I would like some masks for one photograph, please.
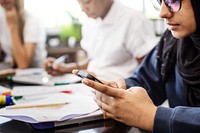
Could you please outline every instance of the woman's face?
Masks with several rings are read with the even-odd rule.
[[[3,8],[7,10],[10,10],[12,7],[13,9],[13,7],[15,4],[15,0],[0,0],[0,3]]]
[[[196,30],[196,23],[194,13],[191,2],[190,0],[182,0],[182,2],[181,9],[177,12],[171,12],[166,6],[164,2],[162,2],[161,7],[161,9],[159,15],[160,17],[165,19],[166,20],[167,28],[171,31],[173,36],[177,38],[182,38],[187,36],[195,32]]]
[[[82,9],[82,11],[86,13],[88,17],[95,18],[93,19],[100,17],[105,17],[106,14],[105,13],[106,8],[105,10],[106,5],[104,4],[108,3],[106,1],[108,0],[78,0],[79,3]]]

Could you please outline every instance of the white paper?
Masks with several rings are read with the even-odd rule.
[[[93,89],[92,88],[85,85],[81,83],[77,84],[73,84],[58,86],[19,86],[13,87],[12,92],[11,90],[11,95],[14,96],[30,96],[42,94],[46,94],[50,93],[66,91],[70,91],[75,94],[76,92],[76,94],[80,93],[85,95],[89,95],[93,94],[91,92]]]
[[[95,111],[99,110],[99,108],[94,100],[94,98],[95,97],[81,94],[73,94],[69,95],[61,93],[58,93],[53,95],[53,94],[46,98],[41,100],[34,100],[34,101],[21,104],[17,104],[20,105],[34,105],[42,103],[44,104],[46,103],[50,103],[67,102],[68,104],[63,105],[59,106],[45,107],[29,108],[19,109],[5,109],[7,108],[0,109],[0,116],[3,116],[9,118],[26,122],[31,123],[47,122],[54,121],[61,121],[74,118],[74,117],[78,117],[84,115],[95,112]]]
[[[12,79],[14,82],[30,84],[45,85],[51,86],[56,84],[54,83],[73,83],[77,82],[81,80],[81,78],[72,74],[66,74],[59,76],[52,76],[48,74],[47,73],[44,69],[40,68],[31,68],[27,69],[16,69],[16,74]]]

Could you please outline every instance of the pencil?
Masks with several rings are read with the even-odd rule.
[[[65,103],[53,103],[45,104],[31,105],[19,105],[7,106],[6,109],[18,109],[27,108],[31,108],[44,107],[58,106],[59,106],[67,104],[67,102],[63,102]]]

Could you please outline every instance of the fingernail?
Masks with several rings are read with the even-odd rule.
[[[82,82],[87,85],[89,84],[88,80],[87,79],[83,79]]]
[[[52,65],[53,69],[57,69],[58,66],[56,65]]]

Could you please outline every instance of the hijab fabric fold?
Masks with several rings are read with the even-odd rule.
[[[171,32],[167,30],[164,34],[163,39],[162,37],[161,40],[160,45],[158,48],[158,55],[161,59],[161,73],[163,80],[166,80],[170,72],[171,68],[173,68],[175,64],[176,61],[178,68],[178,69],[186,91],[187,103],[188,106],[193,106],[195,107],[200,106],[200,0],[191,0],[192,5],[194,12],[196,23],[196,28],[197,28],[195,32],[187,37],[180,39],[173,38]],[[167,33],[167,38],[164,38],[166,35]]]

